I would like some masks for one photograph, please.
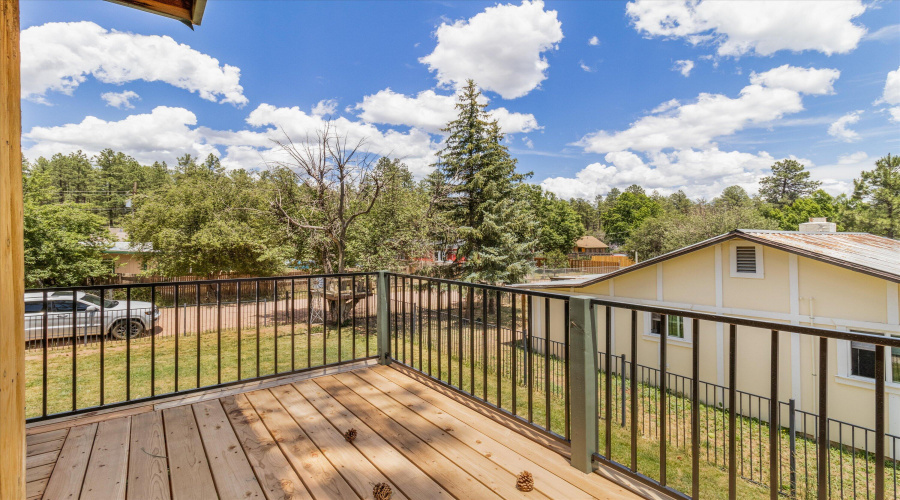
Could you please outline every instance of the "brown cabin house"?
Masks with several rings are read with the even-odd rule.
[[[609,247],[604,243],[595,237],[587,235],[580,238],[576,241],[572,252],[575,258],[579,257],[602,254],[605,254],[609,252]]]

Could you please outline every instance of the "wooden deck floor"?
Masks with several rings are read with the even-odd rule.
[[[386,481],[392,488],[394,499],[581,498],[640,498],[596,473],[583,475],[569,465],[558,442],[529,433],[526,427],[496,412],[491,412],[439,386],[410,377],[399,370],[377,366],[206,400],[185,400],[183,404],[158,405],[151,411],[109,413],[91,421],[73,420],[70,428],[59,424],[30,428],[27,443],[27,497],[52,500],[91,499],[285,499],[289,498],[340,499],[371,498],[374,484]],[[536,489],[528,494],[516,490],[516,474],[525,469],[534,475]],[[351,444],[341,434],[352,427],[358,435]]]

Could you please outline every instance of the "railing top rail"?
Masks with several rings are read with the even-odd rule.
[[[615,307],[639,311],[669,315],[675,315],[688,318],[714,322],[731,324],[768,330],[773,330],[829,338],[839,340],[859,341],[883,346],[900,348],[900,337],[888,337],[875,334],[835,330],[818,327],[797,325],[718,314],[705,313],[688,310],[653,306],[606,299],[592,298],[590,303],[595,305]]]
[[[300,280],[324,278],[332,278],[362,276],[376,276],[377,272],[358,272],[325,274],[291,275],[256,277],[212,279],[200,280],[144,283],[138,283],[95,285],[85,285],[26,289],[24,293],[39,293],[45,291],[94,291],[104,289],[115,289],[186,286],[244,282],[286,280]]]
[[[545,292],[502,286],[475,283],[449,279],[397,273],[392,272],[387,274],[394,276],[455,285],[464,285],[482,289],[493,290],[503,292],[511,292],[519,295],[523,295],[546,298],[556,299],[568,301],[571,295],[557,293]]]

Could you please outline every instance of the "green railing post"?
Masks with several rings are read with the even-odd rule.
[[[387,271],[378,271],[377,276],[376,290],[377,310],[377,341],[378,363],[384,365],[391,365],[389,321],[388,303],[389,297],[389,291]]]
[[[569,299],[569,315],[570,319],[569,330],[570,353],[571,457],[571,465],[585,473],[589,473],[593,470],[592,457],[596,450],[598,439],[598,380],[597,347],[595,320],[589,297],[580,297],[574,296]]]

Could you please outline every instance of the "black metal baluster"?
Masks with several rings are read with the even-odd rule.
[[[312,316],[312,309],[313,305],[312,300],[312,291],[311,286],[312,282],[311,278],[306,278],[307,304],[307,327],[306,331],[307,343],[307,368],[311,368],[311,346]]]
[[[533,424],[533,349],[532,345],[533,339],[534,320],[533,313],[533,299],[529,296],[528,303],[528,327],[527,331],[526,348],[527,362],[526,360],[527,372],[528,408],[528,421]]]
[[[255,351],[256,359],[256,377],[260,377],[260,339],[261,335],[260,324],[260,281],[258,278],[255,282],[255,311],[256,347]]]
[[[179,339],[180,335],[179,328],[179,287],[176,283],[174,286],[174,327],[175,332],[174,371],[174,392],[178,393],[179,387]]]
[[[427,364],[429,376],[432,376],[432,361],[433,355],[432,351],[433,347],[432,340],[432,326],[433,321],[432,314],[432,280],[427,280],[427,294],[428,298],[427,302],[428,320],[427,334],[428,348],[427,350],[428,354],[428,359]]]
[[[545,322],[544,354],[543,358],[544,372],[545,411],[545,427],[548,431],[552,430],[550,417],[551,411],[551,404],[550,391],[551,391],[550,380],[550,299],[545,296],[544,305],[545,312],[544,316]]]
[[[881,345],[876,345],[875,350],[875,356],[876,360],[875,373],[876,388],[875,393],[875,416],[876,420],[875,425],[875,498],[880,499],[885,497],[884,471],[885,449],[885,346]]]
[[[274,339],[273,353],[274,357],[274,374],[278,374],[278,312],[278,282],[277,278],[273,280],[273,311],[274,321],[273,323]]]
[[[151,396],[156,396],[155,378],[156,372],[155,367],[156,341],[155,343],[156,333],[156,286],[151,286],[151,308],[152,312],[151,317],[151,329],[152,333],[151,338]],[[105,336],[106,332],[102,330],[101,334]]]
[[[667,387],[667,356],[668,316],[662,313],[661,317],[659,366],[660,365],[658,386],[659,392],[659,414],[657,422],[660,450],[659,449],[660,465],[660,484],[666,487],[667,470],[666,472],[667,458],[667,426],[668,422]]]
[[[437,371],[439,380],[443,380],[442,367],[442,343],[443,345],[442,337],[442,302],[443,304],[442,295],[442,284],[438,281],[437,302],[438,315],[437,320]],[[448,323],[449,325],[449,318]]]
[[[196,321],[197,331],[196,330],[197,337],[197,351],[196,362],[197,366],[196,381],[196,386],[197,388],[201,387],[201,315],[200,292],[200,285],[196,284]]]
[[[511,358],[511,374],[512,378],[511,389],[511,408],[513,416],[517,415],[517,393],[518,377],[517,373],[518,357],[518,335],[517,300],[519,296],[515,294],[511,294],[511,315],[512,323],[510,360]]]
[[[357,339],[357,324],[356,301],[356,275],[351,276],[351,305],[352,317],[351,322],[352,332],[351,336],[352,348],[352,359],[357,359],[357,349],[356,345]]]
[[[777,500],[779,495],[779,470],[777,457],[781,455],[776,453],[778,446],[777,439],[780,432],[778,404],[779,362],[779,332],[776,330],[772,330],[770,344],[770,363],[771,377],[769,411],[769,477],[770,500]],[[760,453],[760,461],[763,457]]]
[[[691,434],[692,464],[692,499],[700,499],[699,485],[700,473],[699,467],[700,443],[699,400],[700,356],[700,331],[698,319],[692,319],[693,340],[692,345],[692,368],[691,391],[691,417],[692,421]]]
[[[329,313],[330,313],[328,305],[327,288],[327,277],[323,277],[322,298],[323,298],[322,333],[323,334],[322,341],[323,348],[322,357],[322,365],[328,365],[327,356],[327,336],[328,330],[327,326]]]
[[[495,319],[496,323],[496,384],[497,406],[498,408],[502,408],[502,350],[502,297],[501,293],[498,289],[495,293],[496,297],[496,315]]]
[[[217,347],[217,384],[221,384],[221,367],[222,363],[221,350],[221,321],[222,317],[221,302],[221,282],[216,282],[216,311]]]
[[[366,273],[365,278],[365,305],[366,327],[366,357],[370,357],[370,297],[369,293],[370,289],[370,275]]]
[[[46,289],[42,294],[42,385],[42,416],[46,417],[48,413],[48,345],[49,337],[48,332],[49,310],[49,304]],[[101,329],[101,336],[105,334]],[[103,359],[101,355],[101,364]],[[101,397],[102,399],[102,390]]]
[[[343,352],[342,349],[342,330],[343,314],[342,293],[343,277],[337,277],[337,350],[338,354],[337,359],[338,362],[342,361]]]
[[[105,326],[105,289],[101,288],[100,291],[100,371],[100,404],[102,407],[105,403],[105,339],[106,335]],[[46,291],[44,294],[46,300]]]
[[[605,396],[604,402],[605,406],[604,414],[606,418],[605,425],[605,445],[604,452],[606,460],[612,460],[611,452],[612,448],[612,375],[613,371],[611,366],[612,360],[611,345],[612,347],[612,308],[609,306],[605,306],[605,340],[606,344],[605,351]]]
[[[401,276],[401,284],[400,305],[402,321],[402,363],[406,365],[406,345],[407,341],[406,318],[406,282],[407,278]]]
[[[631,310],[631,357],[632,361],[631,372],[631,430],[630,434],[631,442],[630,446],[631,458],[631,462],[630,467],[632,472],[638,472],[637,453],[637,440],[638,398],[637,369],[638,369],[637,346],[637,310]]]
[[[459,390],[464,390],[464,375],[463,368],[464,346],[464,335],[463,312],[464,303],[463,298],[463,285],[459,285],[458,316],[458,344],[457,342],[458,350],[458,377],[459,381],[458,386]]]
[[[76,301],[77,291],[72,290],[72,371],[72,409],[74,412],[77,408],[77,299]]]
[[[291,349],[291,371],[296,371],[296,366],[295,360],[296,354],[296,320],[295,316],[296,312],[295,291],[295,279],[291,278],[290,301],[290,310],[291,332],[291,339],[290,343]]]
[[[566,298],[564,305],[564,345],[563,347],[565,359],[564,364],[564,374],[565,378],[564,385],[565,389],[564,393],[565,419],[565,437],[568,441],[571,435],[570,422],[570,374],[569,355],[570,335],[569,324],[570,326],[569,306],[569,302]]]
[[[483,389],[482,397],[483,401],[487,402],[488,385],[487,372],[488,358],[487,354],[488,350],[488,344],[487,340],[488,336],[488,301],[487,299],[488,295],[487,290],[485,287],[482,291],[482,355]]]
[[[729,434],[728,439],[728,454],[729,494],[729,498],[733,499],[737,496],[736,481],[737,474],[736,439],[735,432],[736,416],[735,399],[736,395],[737,347],[736,325],[732,324],[729,327],[729,387],[728,406],[729,404],[728,423]]]
[[[242,380],[242,312],[241,281],[237,281],[236,297],[237,311],[237,379],[238,381]]]
[[[828,339],[820,336],[819,349],[819,372],[818,377],[819,405],[817,447],[818,456],[817,465],[817,496],[819,500],[826,500],[828,496],[829,452],[828,429],[827,393],[828,375]]]
[[[469,360],[469,364],[470,388],[469,393],[475,397],[474,379],[475,379],[474,371],[475,357],[475,344],[474,340],[475,330],[474,305],[475,295],[475,287],[470,286],[467,293],[468,307],[469,331],[470,341],[469,345],[470,349]]]

